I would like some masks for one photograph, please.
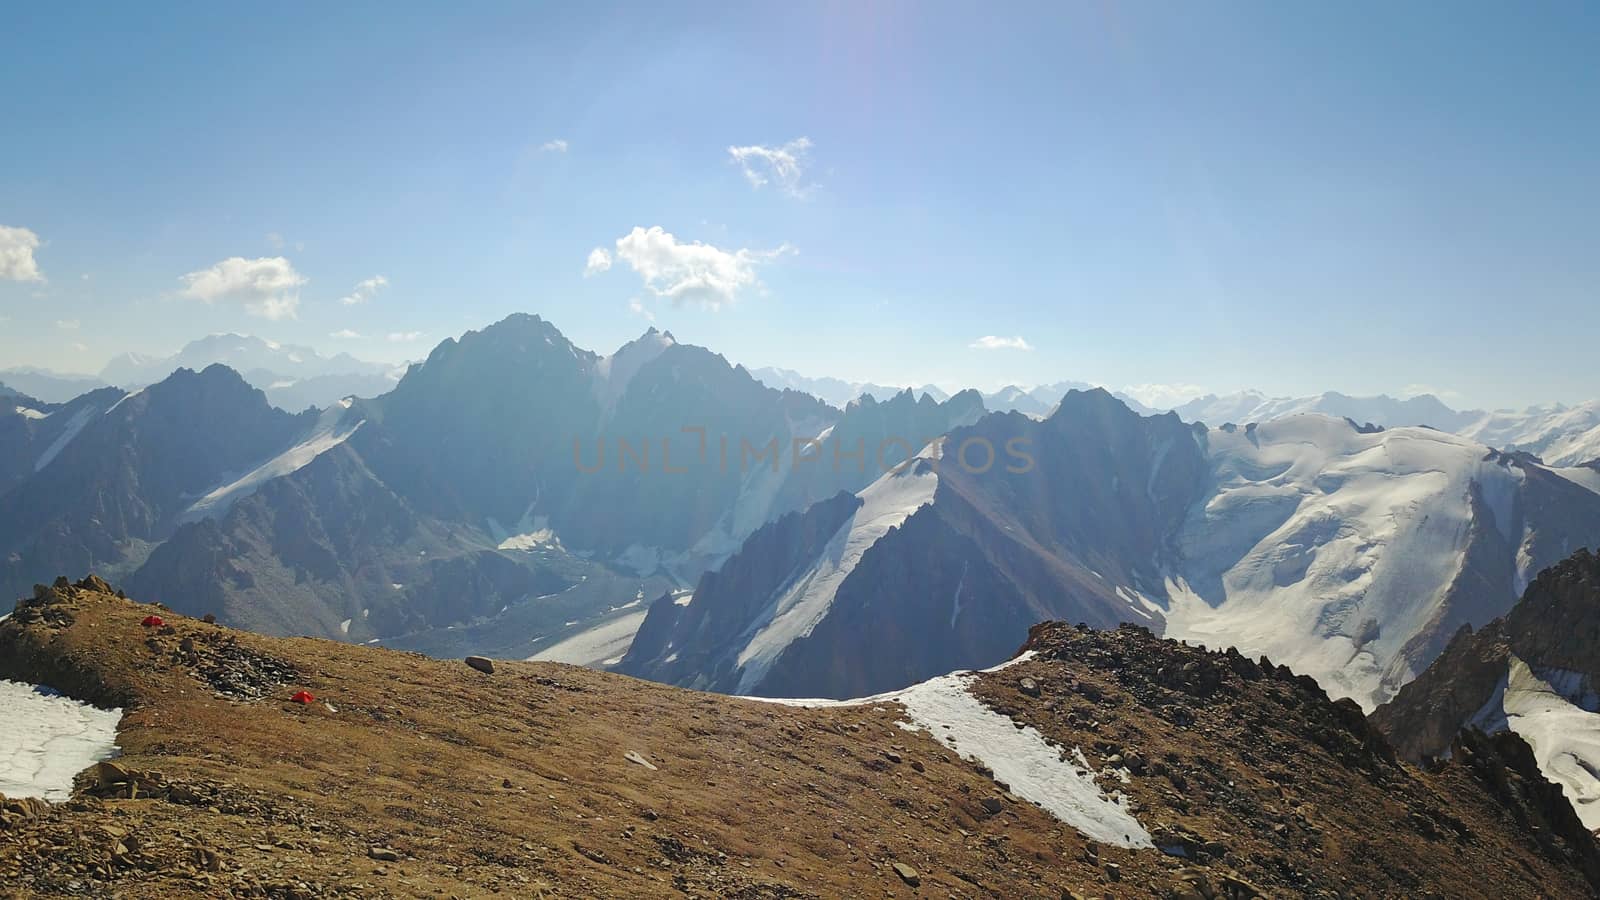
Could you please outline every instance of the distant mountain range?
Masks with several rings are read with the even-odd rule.
[[[1530,453],[1551,465],[1572,466],[1600,459],[1600,400],[1574,406],[1554,405],[1529,407],[1523,410],[1455,410],[1430,393],[1399,399],[1385,395],[1353,396],[1332,392],[1302,397],[1272,397],[1257,391],[1243,391],[1225,395],[1209,394],[1172,407],[1152,408],[1123,391],[1112,394],[1135,412],[1147,415],[1173,411],[1184,421],[1213,425],[1258,423],[1298,414],[1321,414],[1384,427],[1424,426],[1457,434],[1498,449]],[[1068,391],[1094,389],[1088,382],[1066,381],[1032,387],[1008,386],[980,396],[989,411],[1014,411],[1038,418],[1047,417]],[[850,383],[828,378],[807,378],[787,369],[759,369],[752,373],[766,384],[808,392],[836,406],[868,392],[879,398],[899,390],[866,383]],[[915,391],[943,399],[937,387],[928,385]]]
[[[88,391],[113,385],[130,391],[159,382],[181,368],[198,371],[220,363],[241,374],[249,384],[265,392],[270,404],[295,413],[310,407],[324,408],[348,396],[373,397],[392,389],[406,367],[362,361],[343,352],[326,358],[310,347],[282,344],[251,336],[221,333],[193,341],[171,356],[156,357],[133,353],[121,354],[111,359],[97,376],[64,375],[29,367],[0,370],[0,382],[47,403],[64,403]]]
[[[811,378],[794,371],[780,368],[765,367],[751,370],[752,377],[766,385],[780,390],[787,389],[809,394],[833,406],[842,408],[854,400],[867,395],[876,400],[886,400],[908,389],[917,397],[925,393],[937,401],[948,399],[948,394],[930,383],[919,387],[881,385],[869,382],[851,382],[829,377]]]

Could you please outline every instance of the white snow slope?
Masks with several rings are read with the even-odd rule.
[[[736,659],[742,670],[738,693],[748,693],[760,682],[778,656],[795,640],[809,635],[817,623],[827,614],[841,582],[852,572],[866,550],[892,528],[898,526],[917,509],[931,502],[939,479],[932,466],[920,466],[914,461],[887,473],[857,494],[864,503],[836,532],[817,561],[794,576],[747,632],[751,635]],[[924,450],[916,459],[925,459],[938,452],[937,443]]]
[[[46,467],[76,438],[99,411],[96,407],[86,405],[75,412],[66,423],[56,439],[46,448],[36,462],[34,468],[35,472],[41,471]]]
[[[349,415],[350,401],[346,400],[328,407],[313,426],[295,445],[266,461],[241,477],[215,488],[193,503],[184,514],[184,522],[224,515],[234,502],[253,493],[269,480],[291,474],[309,464],[318,456],[344,442],[366,421]]]
[[[1480,443],[1506,450],[1522,450],[1535,454],[1551,466],[1572,466],[1600,459],[1600,400],[1574,406],[1533,407],[1522,411],[1500,411],[1486,414],[1479,420],[1460,430],[1462,435]]]
[[[96,762],[116,756],[115,736],[122,710],[103,710],[37,689],[31,685],[0,679],[0,795],[11,797],[37,797],[52,801],[68,800],[76,774]]]
[[[1124,796],[1104,794],[1079,750],[1075,750],[1070,759],[1065,751],[1046,742],[1043,735],[1031,727],[1019,728],[1010,717],[995,712],[970,693],[968,682],[974,673],[966,672],[938,677],[898,691],[847,701],[749,698],[792,706],[863,706],[896,702],[905,708],[908,720],[898,724],[907,731],[924,731],[966,759],[979,761],[993,770],[995,780],[1004,783],[1010,792],[1037,805],[1091,839],[1127,848],[1148,848],[1154,845],[1148,832],[1129,811]],[[1032,657],[1031,651],[988,671],[994,671]]]
[[[1208,440],[1217,490],[1188,519],[1181,540],[1185,564],[1167,580],[1169,603],[1165,635],[1194,643],[1235,647],[1251,655],[1263,653],[1317,679],[1333,696],[1350,696],[1368,709],[1383,701],[1429,661],[1401,659],[1404,644],[1429,625],[1463,563],[1473,521],[1469,494],[1475,482],[1497,527],[1514,548],[1525,540],[1516,497],[1525,473],[1518,467],[1489,459],[1484,447],[1456,436],[1424,428],[1401,428],[1363,435],[1340,419],[1305,414],[1266,422],[1251,430],[1211,430]]]
[[[1581,673],[1552,669],[1535,669],[1513,656],[1494,696],[1470,721],[1488,734],[1509,729],[1528,742],[1545,777],[1560,786],[1584,824],[1591,831],[1600,828],[1600,743],[1600,699]]]
[[[583,666],[596,667],[618,661],[625,655],[648,611],[641,609],[605,621],[571,636],[529,657],[529,661],[541,661],[560,662]]]

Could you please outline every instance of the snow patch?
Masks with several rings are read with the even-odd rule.
[[[1061,748],[1053,746],[1032,726],[1019,729],[1011,718],[991,710],[970,692],[970,680],[978,673],[966,672],[941,676],[898,691],[848,701],[751,699],[801,707],[857,706],[896,702],[906,708],[907,720],[898,724],[907,731],[923,731],[964,758],[977,761],[993,770],[995,781],[1004,783],[1011,793],[1035,804],[1091,839],[1128,848],[1153,848],[1151,836],[1129,810],[1127,800],[1120,793],[1107,795],[1099,786],[1080,749],[1074,748],[1070,760]],[[1031,651],[988,671],[995,671],[1032,658]]]
[[[190,506],[183,516],[183,521],[193,521],[223,515],[236,501],[252,494],[263,484],[273,479],[291,474],[308,465],[317,457],[341,444],[357,431],[366,420],[347,418],[347,406],[336,404],[324,410],[317,422],[299,442],[236,480],[213,489]]]
[[[48,446],[35,463],[34,472],[40,472],[53,461],[82,431],[96,413],[96,407],[86,406],[74,413],[55,440]]]
[[[529,661],[560,662],[592,667],[606,665],[606,660],[623,658],[631,645],[648,612],[641,610],[610,619],[569,637],[529,657]]]
[[[75,775],[93,764],[116,756],[116,729],[122,715],[121,709],[104,710],[60,696],[44,688],[0,679],[0,793],[8,797],[36,797],[51,801],[69,800]]]
[[[1510,730],[1522,737],[1531,747],[1544,777],[1559,785],[1588,830],[1600,829],[1600,712],[1600,699],[1583,674],[1564,670],[1532,667],[1513,656],[1496,692],[1470,722],[1488,733]]]

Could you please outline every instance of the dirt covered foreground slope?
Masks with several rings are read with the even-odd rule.
[[[97,579],[40,590],[0,626],[0,677],[50,684],[86,701],[125,707],[118,760],[81,774],[75,799],[56,806],[8,803],[0,826],[0,897],[68,894],[138,898],[195,896],[904,897],[1589,896],[1595,846],[1581,827],[1574,835],[1517,740],[1479,742],[1432,775],[1400,763],[1352,704],[1331,704],[1316,686],[1281,669],[1159,640],[1138,629],[1091,633],[1055,623],[1035,628],[1021,662],[954,682],[1015,722],[1005,724],[1023,739],[1053,743],[1069,776],[1079,752],[1143,834],[1095,842],[1027,800],[1061,771],[1006,774],[1015,760],[988,759],[994,770],[901,723],[938,708],[890,698],[813,709],[704,694],[556,664],[496,662],[488,674],[459,662],[309,639],[273,639],[225,629],[118,598]],[[960,722],[931,726],[966,752],[988,752]]]

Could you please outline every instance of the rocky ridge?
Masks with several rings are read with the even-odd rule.
[[[1156,847],[1138,850],[1094,842],[1019,796],[1022,786],[999,782],[976,747],[956,752],[905,724],[906,710],[892,699],[812,709],[703,694],[557,664],[447,661],[332,642],[255,636],[120,598],[99,578],[38,588],[0,628],[0,676],[52,684],[83,700],[126,708],[118,739],[124,755],[81,775],[73,801],[57,805],[10,801],[0,804],[0,895],[235,896],[486,896],[680,897],[947,896],[966,897],[1589,896],[1593,841],[1571,831],[1513,735],[1477,744],[1434,772],[1404,764],[1349,702],[1331,703],[1315,684],[1278,666],[1160,640],[1135,627],[1100,633],[1053,622],[1033,629],[1023,659],[969,680],[971,696],[1060,748],[1064,765],[1081,763],[1149,829]]]

